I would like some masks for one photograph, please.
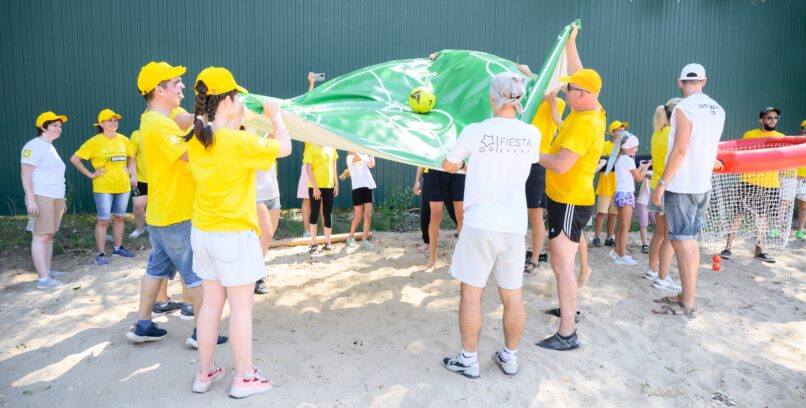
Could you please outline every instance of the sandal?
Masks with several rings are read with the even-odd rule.
[[[314,255],[317,253],[318,249],[318,245],[314,244],[315,245],[311,245],[308,252],[309,252],[310,255]]]
[[[560,308],[555,308],[551,309],[548,309],[543,311],[543,313],[554,316],[559,317],[561,316]],[[575,323],[579,323],[580,317],[581,312],[578,309],[576,312],[575,319]]]
[[[772,256],[767,253],[760,253],[759,255],[755,255],[755,258],[759,259],[764,262],[771,263],[775,263],[776,259]]]
[[[694,314],[695,310],[694,308],[688,308],[681,302],[674,304],[668,304],[652,310],[653,313],[663,315],[683,316],[691,319],[696,318]]]
[[[673,296],[665,296],[661,298],[657,299],[654,300],[655,303],[659,303],[669,305],[675,305],[679,303],[680,303],[680,294]]]
[[[523,272],[523,276],[530,276],[534,269],[538,267],[538,264],[531,261],[532,260],[527,260],[525,264]]]

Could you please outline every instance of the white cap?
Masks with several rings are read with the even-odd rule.
[[[636,147],[640,144],[638,138],[630,134],[626,136],[626,138],[622,143],[621,148],[623,149],[627,149],[631,148]]]
[[[705,68],[701,65],[696,63],[692,63],[687,65],[682,69],[679,80],[702,80],[706,79]]]

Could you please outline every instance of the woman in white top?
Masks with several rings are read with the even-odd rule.
[[[352,197],[354,209],[354,215],[347,243],[348,247],[355,247],[357,244],[354,237],[355,231],[363,217],[363,222],[362,249],[369,250],[373,249],[373,245],[368,242],[371,222],[373,203],[373,190],[377,187],[370,171],[375,165],[375,160],[373,156],[350,152],[347,156],[347,165],[351,179],[352,185]]]
[[[57,115],[52,112],[43,112],[36,120],[37,137],[26,143],[21,152],[21,178],[25,196],[25,203],[29,219],[29,229],[32,233],[31,255],[38,275],[37,288],[46,289],[59,287],[64,284],[55,278],[66,274],[50,270],[55,232],[59,230],[61,219],[66,210],[65,193],[65,173],[66,167],[53,145],[53,141],[61,136],[63,122],[67,122],[67,116]]]
[[[636,169],[634,157],[637,151],[639,142],[636,136],[628,135],[622,139],[621,147],[621,153],[615,164],[614,169],[616,176],[616,190],[614,196],[614,201],[618,211],[618,220],[616,234],[615,250],[613,258],[617,264],[633,266],[637,264],[636,260],[625,253],[632,215],[632,211],[635,205],[635,182],[642,181],[651,162],[644,162]]]
[[[636,199],[636,209],[639,222],[640,234],[642,243],[641,252],[647,254],[649,253],[648,228],[650,218],[654,224],[654,213],[650,213],[648,210],[648,205],[651,192],[650,184],[651,184],[652,171],[649,170],[643,180]]]

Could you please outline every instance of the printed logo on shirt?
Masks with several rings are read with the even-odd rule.
[[[721,109],[722,108],[718,105],[712,104],[700,104],[699,103],[698,108],[703,109],[708,109],[712,115],[716,115],[716,111]]]
[[[22,153],[22,157],[25,158],[30,158],[31,154],[32,153],[30,149],[24,149]]]
[[[106,159],[106,162],[109,163],[122,162],[127,160],[127,156],[111,156]]]
[[[179,144],[179,138],[175,136],[171,136],[171,138],[170,139],[173,144]]]
[[[504,137],[493,135],[484,135],[481,141],[482,146],[479,147],[479,152],[482,153],[488,152],[501,153],[528,153],[531,151],[532,143],[528,138]]]

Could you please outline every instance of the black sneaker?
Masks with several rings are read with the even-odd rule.
[[[183,303],[181,307],[181,311],[179,315],[179,318],[183,320],[193,320],[194,318],[194,312],[192,304],[188,303]]]
[[[333,252],[332,246],[331,243],[325,243],[322,248],[322,252],[326,254],[329,254]]]
[[[186,340],[186,344],[196,349],[198,349],[197,337],[196,336],[196,328],[194,328],[194,330],[191,336]],[[219,335],[217,341],[217,346],[220,346],[228,341],[228,337]]]
[[[568,338],[564,338],[557,333],[539,342],[535,343],[535,345],[547,349],[559,351],[563,351],[575,349],[579,347],[579,343],[577,335],[575,330]]]
[[[605,246],[614,247],[615,245],[615,243],[614,238],[610,237],[611,238],[606,238],[605,242],[604,240],[604,244]]]
[[[527,250],[526,253],[525,258],[525,262],[530,260],[532,256],[533,252]]]
[[[256,280],[254,292],[256,294],[266,294],[268,293],[268,289],[265,283],[264,279],[259,279],[257,282]]]
[[[133,342],[138,343],[158,341],[167,336],[167,331],[158,327],[157,323],[151,322],[151,325],[147,329],[142,329],[139,325],[135,324],[126,335],[127,339]]]
[[[310,245],[308,253],[311,255],[315,255],[318,251],[318,245]]]
[[[154,303],[152,310],[152,316],[161,316],[167,313],[173,312],[182,308],[182,303],[177,302],[173,302],[169,297],[164,303]]]
[[[543,313],[551,315],[558,317],[560,317],[561,313],[560,312],[560,308],[552,308],[554,309],[550,309],[543,311]],[[579,323],[580,317],[580,311],[577,311],[576,314],[575,319],[575,323]]]
[[[774,263],[777,261],[776,260],[773,256],[766,253],[759,253],[761,254],[755,256],[755,258],[759,259],[764,262],[770,263]]]
[[[649,254],[650,250],[650,249],[649,245],[646,244],[642,244],[641,248],[641,252],[645,254]]]
[[[602,243],[600,239],[601,238],[595,237],[592,242],[595,248],[596,247],[601,247],[602,245]]]
[[[729,260],[732,255],[731,251],[728,249],[723,249],[725,250],[721,251],[720,256],[722,259]]]
[[[539,263],[547,263],[548,261],[548,254],[546,253],[544,253],[539,255],[538,260]]]

